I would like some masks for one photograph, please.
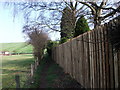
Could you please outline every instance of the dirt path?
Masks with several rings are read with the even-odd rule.
[[[41,73],[40,77],[41,75],[40,80],[40,88],[46,88],[47,86],[47,79],[46,78],[48,69],[50,65],[46,62],[45,62],[44,66],[41,72]]]
[[[54,61],[50,61],[46,60],[44,64],[44,66],[42,70],[41,69],[40,78],[40,84],[39,88],[83,88],[77,81],[71,78],[69,74],[65,74],[63,71],[63,69],[58,66],[60,65],[57,65]]]

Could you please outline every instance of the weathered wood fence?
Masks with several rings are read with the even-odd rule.
[[[35,63],[31,64],[30,74],[29,74],[27,78],[28,80],[28,77],[31,82],[32,83],[33,83],[33,79],[32,82],[30,78],[32,78],[35,72],[35,71],[37,68],[39,64],[39,62],[38,58],[33,62]],[[21,85],[20,81],[20,77],[17,73],[17,75],[15,75],[16,88],[16,90],[18,89],[19,90],[21,88],[20,85],[21,87],[20,83]]]
[[[35,60],[34,64],[31,64],[31,78],[33,76],[35,71],[37,68],[39,64],[39,61],[37,57],[37,60]]]
[[[112,46],[109,41],[108,34],[110,30],[114,27],[114,29],[119,29],[118,26],[120,26],[120,17],[119,17],[117,18],[116,18],[111,21],[110,22],[100,26],[93,30],[85,33],[75,38],[54,48],[53,49],[52,58],[63,68],[66,73],[68,73],[74,78],[82,85],[86,88],[120,88],[120,51],[115,52],[113,47]]]

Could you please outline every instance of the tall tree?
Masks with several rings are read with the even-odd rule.
[[[68,39],[73,37],[73,34],[76,20],[76,16],[75,16],[73,11],[68,7],[66,7],[63,11],[63,12],[60,25],[61,31],[61,38],[68,38]]]

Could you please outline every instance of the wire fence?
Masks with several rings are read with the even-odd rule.
[[[29,84],[27,83],[32,83],[32,80],[31,80],[39,64],[38,58],[37,61],[36,59],[34,63],[30,65],[30,70],[29,71],[21,72],[16,72],[18,73],[11,75],[13,74],[10,75],[9,73],[8,76],[9,74],[11,79],[12,77],[11,81],[10,81],[6,82],[8,81],[3,81],[3,84],[4,82],[6,86],[3,87],[3,89],[6,88],[26,88],[30,86],[26,86]]]
[[[29,87],[29,84],[32,83],[33,83],[32,77],[33,77],[36,70],[39,64],[39,62],[38,57],[36,61],[35,59],[35,62],[32,64],[31,64],[29,73],[27,74],[26,79],[23,80],[25,80],[22,86],[24,87],[21,87],[21,81],[20,83],[21,78],[20,80],[19,76],[20,75],[16,76],[16,88],[25,88]],[[25,78],[25,77],[24,76],[24,78]]]

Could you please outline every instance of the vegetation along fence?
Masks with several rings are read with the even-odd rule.
[[[105,24],[98,27],[97,28],[83,34],[69,41],[58,46],[53,48],[52,58],[63,68],[66,73],[68,73],[74,78],[83,86],[86,88],[120,88],[120,50],[117,50],[117,52],[113,46],[113,45],[117,45],[116,43],[114,44],[110,43],[113,41],[111,41],[113,36],[112,36],[111,32],[116,31],[118,31],[120,27],[120,16],[118,16],[118,17]],[[119,40],[118,41],[119,43]]]

